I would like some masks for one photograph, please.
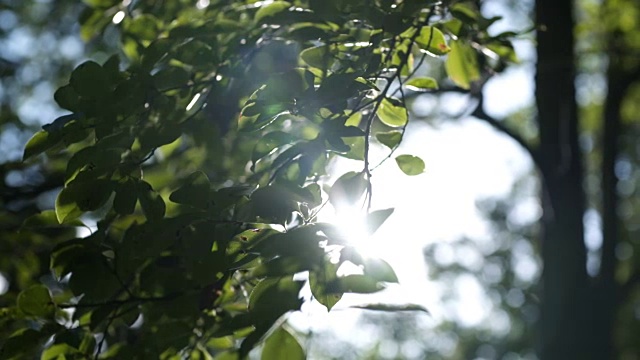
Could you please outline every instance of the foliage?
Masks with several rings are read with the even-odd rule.
[[[89,60],[76,67],[67,83],[55,92],[55,102],[69,112],[46,125],[25,144],[24,161],[34,164],[40,156],[65,159],[64,186],[57,196],[54,210],[35,215],[22,225],[26,235],[31,227],[64,229],[50,254],[51,280],[23,288],[14,306],[3,307],[1,322],[15,331],[2,343],[1,358],[22,358],[42,352],[42,358],[242,358],[263,342],[263,358],[304,357],[304,350],[283,322],[283,315],[300,309],[303,283],[292,275],[308,271],[311,295],[330,310],[345,292],[373,293],[398,280],[387,263],[341,250],[348,242],[333,225],[317,222],[317,214],[327,201],[337,208],[367,202],[367,227],[372,233],[393,213],[392,209],[371,211],[373,160],[369,148],[382,144],[390,150],[384,160],[393,157],[408,124],[407,96],[409,92],[469,88],[485,72],[502,69],[514,57],[506,35],[489,36],[485,30],[495,19],[484,19],[473,5],[414,1],[305,1],[241,2],[208,1],[128,2],[91,0],[80,17],[82,35],[88,39],[115,31],[120,34],[121,52],[101,64]],[[324,184],[329,163],[336,156],[362,161],[362,171],[344,174],[331,186]],[[427,56],[447,56],[445,67],[452,80],[414,77]],[[394,159],[407,175],[416,175],[424,171],[423,161],[405,153]],[[363,273],[338,276],[337,270],[344,261],[358,265]],[[371,304],[372,309],[390,311],[423,310],[411,305],[400,307]],[[84,227],[91,229],[87,236],[74,236]]]

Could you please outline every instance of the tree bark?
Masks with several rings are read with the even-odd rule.
[[[541,359],[594,359],[589,343],[591,328],[588,276],[586,270],[586,251],[583,235],[583,217],[585,209],[585,195],[582,187],[583,175],[583,161],[578,142],[578,123],[574,84],[575,78],[573,22],[573,2],[566,0],[537,0],[536,5],[536,19],[539,30],[537,34],[536,99],[540,137],[541,172],[543,177],[543,215],[542,257],[544,265],[542,276],[540,334],[538,349]]]

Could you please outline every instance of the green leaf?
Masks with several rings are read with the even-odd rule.
[[[275,131],[267,134],[260,138],[256,144],[253,150],[252,155],[252,161],[254,165],[259,160],[265,156],[269,154],[274,150],[281,146],[286,145],[292,143],[295,139],[295,137],[287,133],[280,131]]]
[[[54,332],[49,326],[45,325],[41,331],[37,331],[29,328],[22,328],[13,333],[9,338],[5,340],[0,348],[0,358],[10,360],[33,359],[38,358],[41,347],[45,341],[51,337]]]
[[[45,151],[58,144],[61,139],[59,136],[55,136],[47,131],[42,130],[37,132],[30,138],[25,147],[23,155],[23,161],[28,159]]]
[[[424,161],[420,158],[416,156],[410,155],[401,155],[395,158],[396,162],[401,170],[407,175],[411,176],[418,175],[424,172],[425,166]]]
[[[166,68],[159,71],[153,75],[153,80],[155,85],[157,89],[161,91],[165,91],[171,89],[177,89],[184,86],[189,82],[190,78],[190,74],[184,68],[176,66],[172,66],[167,68]]]
[[[119,214],[124,215],[132,214],[134,212],[136,204],[138,200],[136,181],[131,178],[127,177],[128,178],[121,179],[116,186],[115,191],[116,194],[114,199],[113,206],[114,210]]]
[[[157,18],[150,14],[142,14],[129,21],[125,23],[125,28],[128,34],[136,37],[140,40],[154,40],[158,35],[160,26],[160,22]]]
[[[112,183],[106,179],[88,179],[77,177],[66,186],[57,196],[55,206],[55,210],[58,221],[62,224],[74,220],[86,211],[96,210],[108,200],[112,191]]]
[[[151,185],[142,180],[137,183],[137,188],[140,204],[144,213],[148,220],[152,221],[161,219],[164,216],[166,208],[164,201],[160,195],[152,189]]]
[[[235,351],[226,351],[220,353],[213,358],[213,360],[240,360],[239,354]]]
[[[368,183],[363,172],[347,172],[335,181],[329,192],[329,199],[334,206],[337,207],[346,204],[350,205],[353,204],[359,200],[367,189]]]
[[[54,98],[56,102],[61,108],[69,110],[74,112],[80,110],[80,96],[74,89],[71,85],[66,85],[57,89],[54,94]]]
[[[329,69],[333,63],[333,59],[328,46],[324,45],[308,48],[304,50],[300,53],[300,58],[308,65],[314,68],[321,69]]]
[[[446,54],[451,50],[447,44],[444,34],[438,28],[430,26],[423,26],[415,40],[422,50],[437,56]],[[410,38],[415,34],[415,28],[412,28],[403,34],[405,37]]]
[[[382,144],[386,146],[391,149],[393,149],[401,142],[403,135],[401,131],[391,131],[389,132],[382,132],[375,135],[376,139]]]
[[[291,7],[291,3],[284,1],[274,1],[269,4],[265,6],[263,6],[256,12],[255,17],[255,21],[258,23],[267,18],[275,15],[286,10]]]
[[[250,102],[242,109],[240,118],[238,120],[238,129],[243,132],[250,132],[260,130],[273,122],[280,116],[285,114],[289,114],[288,108],[285,104],[279,103],[267,105],[261,104],[254,102]]]
[[[318,244],[326,238],[316,233],[321,229],[314,224],[299,226],[284,233],[278,233],[264,239],[252,249],[261,254],[262,257],[270,258],[277,256],[294,256],[306,261],[306,266],[310,266],[314,265],[314,261],[323,256],[324,251]]]
[[[393,207],[388,209],[378,210],[372,212],[367,215],[366,220],[366,229],[369,234],[373,234],[387,219],[394,211]]]
[[[97,63],[92,61],[87,61],[77,66],[76,68],[72,73],[70,79],[70,84],[77,93],[92,98],[99,98],[107,93],[110,81],[104,68]]]
[[[249,297],[249,304],[248,308],[253,324],[260,325],[270,325],[286,312],[299,309],[303,300],[299,298],[299,293],[303,283],[294,281],[290,275],[286,277],[270,278],[263,280],[256,285]]]
[[[256,277],[273,276],[279,276],[292,275],[303,271],[310,270],[314,264],[309,260],[299,257],[286,257],[278,257],[260,265],[253,270],[252,275]]]
[[[54,305],[48,289],[42,285],[34,285],[19,293],[17,300],[17,306],[25,315],[48,318],[53,316],[55,312],[55,307]]]
[[[408,114],[406,109],[398,100],[390,98],[386,98],[382,100],[382,101],[377,111],[377,115],[384,124],[393,127],[401,127],[406,125],[408,121]]]
[[[251,201],[247,210],[250,221],[253,218],[260,218],[277,223],[281,224],[287,221],[293,211],[297,210],[299,197],[291,188],[279,185],[273,185],[257,189],[251,196]]]
[[[450,79],[458,86],[464,89],[469,89],[472,82],[480,79],[480,72],[478,64],[476,51],[469,45],[458,40],[451,42],[451,50],[445,62],[445,69]]]
[[[196,208],[205,209],[209,204],[210,182],[205,173],[201,171],[198,171],[189,175],[182,186],[171,194],[169,198],[172,202],[191,206]]]
[[[22,228],[27,229],[47,228],[68,227],[68,226],[75,227],[80,227],[85,226],[81,221],[77,220],[68,221],[66,224],[61,224],[58,222],[56,214],[54,210],[45,210],[45,211],[31,216],[24,221]]]
[[[429,311],[423,306],[415,304],[408,304],[400,305],[377,303],[368,304],[352,306],[352,308],[356,308],[366,310],[380,311],[395,312],[418,311],[424,312],[429,314]]]
[[[453,5],[450,9],[452,15],[456,18],[462,21],[467,24],[475,24],[481,16],[477,8],[469,3],[458,3]]]
[[[392,267],[385,261],[381,259],[377,258],[365,258],[363,262],[364,268],[364,274],[378,281],[397,283],[398,279]]]
[[[271,334],[265,341],[261,356],[261,360],[285,359],[290,360],[302,360],[306,359],[304,351],[300,344],[294,336],[284,328],[280,327]]]
[[[341,277],[327,285],[330,293],[343,293],[347,292],[354,293],[360,293],[365,294],[378,292],[384,289],[384,285],[372,276],[355,274],[356,275],[349,275]]]
[[[438,85],[437,81],[433,78],[429,77],[419,77],[417,78],[413,78],[408,81],[404,84],[409,90],[416,91],[426,91],[436,89],[438,89]]]
[[[101,254],[88,254],[82,258],[77,259],[75,263],[70,265],[72,273],[69,282],[69,287],[73,292],[77,296],[84,294],[82,301],[92,302],[95,301],[104,301],[110,298],[121,289],[120,283],[114,275],[113,270],[107,265],[106,260]]]
[[[329,284],[337,280],[337,276],[336,273],[338,268],[338,264],[334,264],[328,261],[323,262],[324,267],[322,269],[310,272],[309,277],[309,283],[312,294],[316,300],[326,307],[329,312],[342,297],[343,293],[338,291],[333,292],[329,291]]]
[[[42,354],[40,360],[47,360],[70,359],[81,358],[83,354],[77,349],[65,343],[61,343],[59,344],[55,344],[45,350]],[[93,351],[93,349],[90,350]]]

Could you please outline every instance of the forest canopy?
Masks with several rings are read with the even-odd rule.
[[[301,309],[303,286],[308,285],[312,298],[330,310],[345,293],[375,293],[398,278],[385,260],[361,256],[335,225],[318,221],[317,214],[328,203],[337,208],[357,205],[364,210],[367,231],[372,234],[393,213],[393,209],[372,209],[372,176],[381,162],[394,161],[407,176],[422,174],[426,165],[418,156],[396,153],[410,120],[410,103],[419,93],[461,92],[479,96],[483,83],[517,60],[510,41],[517,33],[488,34],[488,28],[500,18],[485,18],[473,2],[397,1],[135,1],[87,0],[79,18],[81,36],[88,42],[105,37],[118,38],[117,52],[103,61],[88,60],[75,67],[64,85],[55,91],[54,100],[66,113],[43,126],[25,145],[22,166],[42,166],[51,190],[59,189],[52,208],[36,213],[8,200],[7,252],[1,257],[11,288],[3,298],[1,358],[18,359],[40,355],[44,359],[60,358],[245,358],[253,348],[261,347],[262,359],[304,358],[305,351],[294,330],[286,322],[286,314]],[[339,157],[360,161],[362,170],[330,175],[330,161]],[[381,311],[425,311],[421,306],[373,304],[361,307]],[[339,276],[338,270],[345,263],[355,264],[361,272]],[[10,255],[28,244],[36,250],[29,258]],[[382,158],[370,155],[374,145],[387,151]],[[338,178],[329,185],[328,175]]]

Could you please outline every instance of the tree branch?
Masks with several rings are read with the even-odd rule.
[[[487,114],[484,110],[484,101],[482,93],[480,91],[476,96],[479,102],[475,110],[470,115],[489,124],[497,130],[511,138],[523,148],[530,156],[536,166],[541,170],[543,166],[543,162],[538,151],[530,146],[524,138],[512,130],[505,126],[503,122]]]

